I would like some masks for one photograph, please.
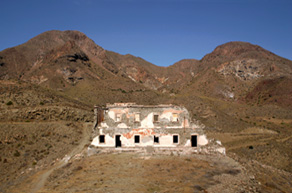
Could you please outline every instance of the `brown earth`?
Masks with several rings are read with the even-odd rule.
[[[253,176],[248,174],[238,163],[227,157],[207,155],[178,156],[162,155],[149,155],[133,153],[107,154],[102,153],[94,156],[76,159],[67,163],[67,164],[53,172],[50,176],[46,185],[38,192],[133,192],[224,192],[236,192],[245,191],[256,192],[259,187]],[[23,191],[25,187],[19,186],[11,192],[16,192]]]
[[[85,151],[81,154],[78,153],[87,148],[86,144],[89,140],[90,133],[82,133],[83,138],[78,141],[79,145],[71,147],[71,154],[68,149],[66,154],[72,158],[67,162],[60,159],[50,165],[43,165],[39,168],[26,169],[21,175],[27,174],[25,178],[14,180],[18,183],[7,186],[2,190],[9,192],[120,192],[209,192],[289,192],[292,186],[290,180],[292,176],[289,172],[255,161],[254,156],[250,151],[257,152],[256,148],[261,142],[254,143],[250,138],[253,136],[258,139],[265,139],[277,134],[274,131],[252,128],[243,131],[240,135],[223,133],[214,135],[226,143],[228,153],[233,159],[226,156],[218,155],[203,155],[199,154],[175,156],[173,155],[166,155],[130,153],[112,153],[108,154],[102,153],[87,157]],[[232,148],[242,150],[247,149],[246,154],[250,154],[250,157],[246,158],[242,155],[233,154]],[[244,140],[249,140],[249,142],[243,143]],[[280,160],[279,154],[275,156]],[[89,126],[86,131],[90,131]],[[209,133],[208,137],[213,137]],[[65,139],[62,143],[66,143]]]
[[[0,125],[1,129],[0,132],[0,145],[1,153],[0,162],[1,160],[0,169],[1,175],[0,179],[1,183],[0,188],[1,192],[4,192],[12,186],[16,186],[25,179],[36,172],[45,168],[56,162],[56,160],[62,158],[73,148],[78,145],[82,132],[81,123],[73,122],[59,122],[35,122],[31,123],[23,122],[1,122]]]
[[[74,31],[50,31],[39,35],[26,43],[0,52],[0,95],[1,169],[2,173],[0,191],[4,192],[18,186],[30,189],[34,183],[27,181],[26,186],[23,180],[30,176],[37,182],[41,172],[51,171],[56,180],[50,179],[43,191],[60,191],[66,185],[55,183],[64,181],[58,170],[68,174],[72,172],[70,183],[76,182],[75,173],[81,179],[88,173],[92,174],[89,169],[73,171],[73,166],[88,167],[77,164],[85,163],[94,167],[94,161],[101,162],[100,156],[104,156],[113,162],[116,158],[126,161],[137,160],[138,169],[147,161],[130,154],[122,155],[102,155],[72,161],[72,166],[56,168],[54,160],[63,158],[82,142],[81,134],[84,122],[92,123],[92,105],[103,105],[116,102],[135,102],[139,104],[152,104],[171,103],[185,106],[190,112],[191,117],[200,124],[206,125],[205,130],[209,138],[219,139],[227,149],[227,155],[235,159],[260,183],[260,192],[291,192],[291,144],[292,129],[291,96],[292,62],[260,47],[246,42],[230,42],[217,47],[212,53],[208,54],[200,60],[190,59],[180,61],[170,67],[158,67],[138,57],[130,55],[122,55],[105,50],[96,44],[82,33]],[[167,191],[170,183],[163,184],[160,180],[165,178],[163,171],[157,180],[161,185],[160,192]],[[149,164],[161,159],[171,160],[172,157],[154,157],[150,159]],[[201,192],[215,186],[206,184],[199,184]],[[200,191],[193,187],[187,185],[185,191]],[[192,157],[197,163],[206,164],[201,158]],[[183,163],[184,157],[170,163],[174,164]],[[185,172],[188,180],[199,180]],[[184,185],[178,181],[177,188],[182,191]],[[87,185],[92,189],[95,185],[88,181]],[[148,183],[155,183],[149,176]],[[205,167],[206,171],[211,171],[212,167]],[[125,171],[126,179],[132,180]],[[104,188],[99,182],[95,182],[99,187]],[[156,166],[152,164],[151,168],[156,171]],[[152,190],[150,185],[144,191]],[[109,179],[112,171],[107,171]],[[78,187],[84,192],[83,187]]]
[[[43,87],[57,90],[65,96],[78,100],[90,105],[97,104],[103,105],[108,102],[131,102],[136,101],[140,103],[160,103],[168,100],[169,96],[191,94],[200,95],[236,102],[240,99],[245,99],[256,86],[262,84],[266,80],[273,81],[264,87],[274,92],[272,101],[282,101],[278,104],[285,106],[291,95],[291,89],[285,92],[280,86],[290,82],[276,83],[280,77],[290,81],[292,74],[292,62],[258,46],[245,42],[231,42],[218,46],[212,53],[208,54],[200,60],[190,59],[182,60],[168,67],[160,67],[150,63],[141,58],[130,55],[121,55],[117,53],[105,50],[96,44],[83,33],[76,31],[49,31],[39,35],[23,44],[0,52],[0,80],[19,80],[37,84]]]

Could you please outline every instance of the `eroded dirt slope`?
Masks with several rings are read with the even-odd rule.
[[[23,122],[6,123],[0,122],[0,147],[1,151],[0,162],[1,160],[0,169],[0,182],[1,180],[0,190],[3,191],[8,189],[12,186],[17,186],[23,180],[37,171],[42,170],[62,158],[76,146],[78,145],[82,135],[82,128],[80,123],[66,122],[35,122],[31,123]]]
[[[238,192],[247,191],[256,192],[259,188],[257,183],[253,176],[246,171],[236,162],[228,157],[215,155],[198,155],[186,156],[156,155],[152,156],[133,153],[125,153],[117,154],[100,154],[70,161],[67,165],[53,172],[46,183],[44,188],[39,190],[39,192],[203,192]],[[18,192],[20,188],[14,190]]]

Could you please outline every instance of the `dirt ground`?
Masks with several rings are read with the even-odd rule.
[[[1,134],[1,148],[8,151],[2,152],[2,158],[6,156],[8,163],[1,164],[1,187],[0,192],[45,192],[166,192],[287,192],[291,192],[292,188],[291,181],[292,177],[291,172],[276,167],[279,165],[289,169],[290,156],[285,154],[277,154],[278,159],[271,163],[274,156],[265,154],[266,151],[278,151],[279,148],[268,149],[267,144],[275,145],[280,142],[285,145],[290,139],[270,130],[259,128],[250,128],[238,133],[207,133],[210,139],[213,135],[227,146],[227,157],[220,154],[165,155],[154,153],[115,152],[111,153],[99,153],[89,156],[87,152],[92,124],[73,124],[69,122],[57,123],[15,123],[11,124],[1,123],[1,128],[6,128],[6,133]],[[43,140],[48,140],[52,147],[46,145]],[[14,153],[17,148],[20,155]],[[265,165],[264,158],[269,159]],[[33,164],[37,157],[40,160]],[[12,136],[17,137],[17,143]],[[21,146],[17,145],[22,141]],[[32,163],[27,165],[22,163]]]
[[[260,183],[261,185],[261,192],[292,192],[292,162],[291,158],[292,154],[291,144],[292,146],[291,129],[287,129],[281,132],[277,132],[273,130],[256,127],[252,127],[244,130],[238,133],[208,133],[208,137],[215,137],[220,140],[226,149],[227,153],[227,156],[231,157],[240,163],[244,167],[251,172]]]
[[[253,176],[232,159],[225,156],[217,155],[198,155],[200,154],[185,156],[155,155],[131,153],[122,152],[124,153],[98,154],[88,157],[80,157],[72,160],[62,167],[52,172],[45,186],[36,192],[257,192],[259,188],[257,183]],[[11,192],[21,192],[25,190],[30,190],[26,183],[18,187]]]
[[[0,159],[0,192],[9,192],[9,189],[19,186],[24,180],[38,172],[50,167],[50,166],[55,164],[73,149],[77,149],[82,143],[82,150],[84,147],[84,143],[90,144],[89,136],[91,134],[86,132],[83,127],[83,123],[61,122],[0,122],[0,148],[1,152]],[[86,137],[81,137],[86,133]]]

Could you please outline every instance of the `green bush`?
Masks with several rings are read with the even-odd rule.
[[[7,105],[12,105],[13,103],[14,102],[10,101],[5,104]]]

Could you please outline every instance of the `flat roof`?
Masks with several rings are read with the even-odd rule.
[[[112,104],[108,103],[106,104],[106,108],[158,108],[175,107],[180,107],[175,105],[170,104],[166,104],[152,105],[139,105],[135,103],[116,103]],[[95,108],[99,108],[99,106],[94,106]]]

